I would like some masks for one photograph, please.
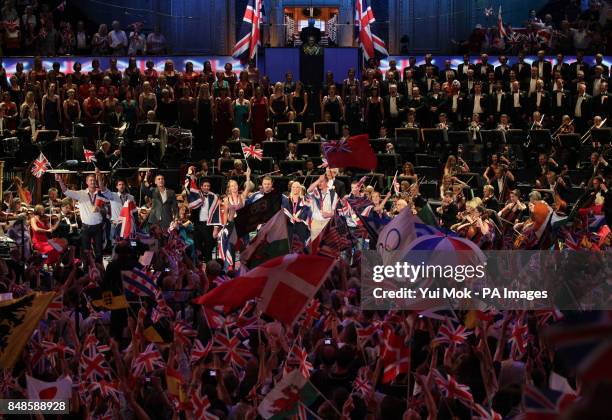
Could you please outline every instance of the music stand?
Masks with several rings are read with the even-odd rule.
[[[397,168],[397,164],[399,161],[399,154],[377,154],[378,163],[377,166],[376,171],[380,173],[384,173],[386,176],[395,174]]]
[[[321,155],[321,144],[318,142],[306,142],[302,143],[297,143],[297,155],[300,157],[307,156],[311,158],[320,157]]]
[[[386,150],[386,144],[390,142],[394,142],[390,139],[385,139],[379,138],[377,139],[369,139],[369,142],[372,148],[375,153],[384,153]]]
[[[273,168],[273,162],[274,162],[272,157],[263,157],[261,161],[257,159],[253,158],[248,158],[248,164],[252,171],[258,171],[256,172],[267,173],[272,172]]]
[[[327,140],[336,139],[338,134],[338,124],[335,122],[314,122],[313,125],[313,129],[314,135],[318,135]]]
[[[569,150],[576,150],[580,149],[580,134],[576,133],[568,133],[559,135],[559,140],[564,149]]]
[[[444,129],[428,128],[421,129],[421,134],[423,141],[426,147],[431,150],[440,148],[442,145],[448,141],[447,130]]]
[[[547,151],[551,146],[552,139],[551,134],[549,129],[537,129],[535,130],[529,130],[530,143],[536,146],[536,148],[543,148]]]
[[[520,146],[524,145],[527,139],[527,134],[525,131],[518,129],[509,129],[511,130],[507,130],[505,134],[506,138],[506,142],[511,145],[520,145]]]
[[[505,143],[505,136],[503,130],[481,130],[480,132],[483,143],[486,147],[488,143],[492,146],[490,147],[493,148],[497,145]]]
[[[243,143],[247,146],[251,144],[251,140],[249,139],[242,139],[238,140],[232,140],[227,142],[226,145],[227,145],[229,149],[231,154],[235,154],[242,155],[242,148],[241,143]]]
[[[33,134],[32,140],[33,144],[42,144],[50,142],[55,141],[59,134],[59,131],[55,130],[38,130]]]
[[[153,137],[158,137],[159,133],[160,123],[156,122],[149,122],[145,123],[140,123],[136,125],[135,134],[136,138],[144,139],[150,136]]]
[[[305,160],[283,160],[279,162],[279,166],[282,174],[292,174],[302,170],[305,168]]]
[[[262,141],[263,152],[264,156],[271,157],[277,160],[280,160],[285,158],[287,147],[287,141]]]
[[[591,130],[592,140],[594,142],[598,142],[602,144],[608,144],[611,142],[612,138],[612,128],[606,127],[602,127],[604,128],[593,129]]]
[[[279,122],[276,127],[277,131],[277,138],[280,140],[286,140],[294,142],[301,140],[302,126],[302,122]]]
[[[467,131],[448,131],[447,135],[448,137],[448,141],[451,145],[455,147],[461,144],[466,145],[470,144],[470,133]]]

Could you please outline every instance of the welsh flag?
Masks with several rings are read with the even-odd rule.
[[[241,260],[247,268],[251,269],[275,257],[288,254],[289,252],[289,245],[287,225],[287,217],[282,209],[280,210],[267,222],[261,228],[253,240],[241,254]]]
[[[62,377],[53,382],[47,382],[36,379],[26,374],[27,392],[28,398],[34,400],[69,400],[72,395],[72,380],[68,377]]]
[[[269,393],[265,397],[258,407],[258,414],[265,419],[270,419],[277,420],[290,418],[297,415],[303,408],[312,404],[317,399],[317,392],[313,385],[303,376],[299,370],[294,370],[283,377]]]
[[[228,310],[240,307],[250,300],[256,298],[261,298],[259,303],[261,310],[270,316],[288,325],[292,325],[307,305],[312,299],[335,265],[335,261],[329,258],[315,255],[291,254],[274,258],[260,265],[247,273],[217,287],[211,291],[197,298],[192,302],[211,308],[221,306]]]

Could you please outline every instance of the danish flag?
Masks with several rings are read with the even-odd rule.
[[[33,161],[31,172],[36,178],[40,178],[43,174],[47,172],[48,168],[52,168],[51,167],[50,163],[43,153],[41,152],[38,158]]]
[[[389,55],[386,49],[385,42],[374,34],[371,32],[370,24],[375,22],[375,18],[371,8],[369,0],[356,0],[356,8],[355,23],[359,33],[358,40],[366,60],[374,58],[377,52],[384,57]]]
[[[243,22],[238,40],[233,49],[232,55],[235,59],[243,56],[249,59],[253,59],[257,52],[257,48],[260,44],[260,26],[263,20],[264,15],[263,0],[249,0],[245,10]]]
[[[381,357],[385,366],[382,383],[388,383],[401,374],[409,372],[410,366],[410,358],[411,352],[410,347],[405,344],[404,337],[395,333],[392,329],[387,328],[384,334],[384,342]]]

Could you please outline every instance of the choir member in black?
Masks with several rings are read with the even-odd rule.
[[[591,102],[591,96],[586,93],[587,87],[585,83],[579,83],[577,86],[577,92],[572,99],[570,111],[573,113],[574,123],[578,132],[583,133],[587,127],[587,122],[589,119],[592,111]]]
[[[368,133],[371,138],[376,138],[378,135],[382,121],[384,117],[384,107],[382,98],[380,98],[378,88],[373,88],[371,92],[372,96],[367,99],[366,105],[365,116]]]
[[[341,120],[344,113],[343,103],[341,97],[336,94],[336,84],[330,84],[328,88],[327,95],[323,97],[321,104],[321,119],[325,121],[324,117],[325,113],[329,113],[330,119],[333,122],[339,123]]]
[[[389,94],[384,99],[384,113],[386,117],[386,127],[387,127],[394,132],[395,128],[400,127],[405,117],[406,105],[405,98],[398,91],[397,85],[391,84],[389,87]]]

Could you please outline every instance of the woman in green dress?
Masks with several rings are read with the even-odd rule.
[[[234,117],[235,127],[240,129],[240,134],[241,138],[250,138],[250,128],[251,106],[250,101],[245,98],[245,92],[243,89],[239,89],[237,98],[234,102]]]

